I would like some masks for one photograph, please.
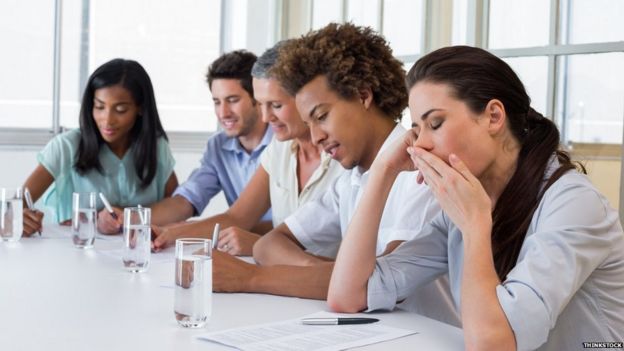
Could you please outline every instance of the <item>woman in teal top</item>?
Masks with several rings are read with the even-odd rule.
[[[179,183],[173,170],[174,161],[157,111],[153,89],[149,76],[140,64],[133,60],[115,59],[100,66],[89,78],[83,97],[80,114],[80,128],[55,136],[38,155],[38,165],[25,183],[35,202],[52,185],[43,200],[45,206],[54,212],[56,221],[62,223],[71,220],[72,192],[102,192],[113,206],[118,219],[114,219],[98,201],[98,229],[104,233],[117,233],[122,224],[123,211],[119,207],[146,205],[170,196]],[[24,234],[29,235],[41,229],[43,212],[24,210]]]

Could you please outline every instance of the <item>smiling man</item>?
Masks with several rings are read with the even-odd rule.
[[[199,168],[195,169],[186,182],[179,186],[172,196],[152,206],[152,224],[163,225],[181,221],[201,213],[216,194],[223,190],[228,205],[232,205],[246,186],[259,164],[261,154],[272,138],[273,133],[261,119],[259,108],[254,99],[251,71],[257,57],[252,53],[241,50],[224,54],[210,65],[206,78],[211,92],[218,121],[223,130],[218,132],[209,139]],[[264,223],[271,220],[270,210],[261,218]]]
[[[341,25],[331,24],[282,47],[274,73],[290,94],[294,95],[300,116],[310,129],[312,140],[349,171],[340,176],[322,197],[304,205],[282,223],[257,241],[254,247],[254,258],[261,266],[247,264],[215,250],[213,265],[213,288],[217,291],[237,291],[260,292],[320,299],[325,299],[335,257],[342,238],[368,180],[368,169],[381,152],[404,134],[405,129],[397,123],[407,104],[407,95],[402,64],[392,56],[392,52],[383,38],[369,29],[347,24]],[[378,256],[392,251],[402,242],[418,235],[425,223],[439,212],[439,207],[426,186],[417,185],[414,172],[402,174],[392,188],[390,197],[394,197],[384,211],[376,249]],[[456,324],[457,318],[450,304],[430,304],[435,310],[427,313],[428,299],[422,298],[416,311]],[[447,290],[432,286],[424,288],[438,300],[448,295]]]

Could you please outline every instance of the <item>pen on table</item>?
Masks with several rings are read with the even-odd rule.
[[[118,218],[117,214],[114,212],[112,207],[107,199],[104,195],[104,194],[100,192],[99,195],[106,209],[115,220],[119,219]]]
[[[218,223],[216,223],[214,229],[213,228],[212,241],[212,245],[213,249],[216,249],[217,247],[218,239],[220,228],[220,224]]]
[[[34,211],[34,205],[30,192],[28,188],[25,188],[24,193],[25,198],[28,209]],[[41,229],[40,230],[39,228],[38,233],[41,237]]]
[[[301,324],[312,325],[335,325],[356,324],[365,324],[377,322],[379,321],[379,319],[373,318],[305,318],[301,320]]]

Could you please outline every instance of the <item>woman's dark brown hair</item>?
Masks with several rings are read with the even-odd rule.
[[[99,158],[100,150],[105,142],[100,133],[93,117],[93,110],[95,91],[99,89],[116,85],[120,85],[129,91],[135,103],[140,109],[136,120],[130,131],[130,140],[134,149],[134,164],[136,173],[141,182],[141,188],[145,188],[150,185],[156,175],[158,166],[158,138],[168,140],[159,117],[153,87],[149,76],[143,67],[136,61],[117,58],[107,62],[96,69],[89,78],[86,85],[82,100],[79,119],[81,135],[76,155],[75,169],[81,176],[94,169],[103,174],[103,169]]]
[[[505,108],[509,128],[521,146],[515,172],[497,202],[493,212],[492,245],[495,268],[499,278],[503,280],[516,264],[522,244],[535,211],[545,191],[566,172],[575,168],[567,153],[559,149],[560,135],[554,123],[530,107],[530,100],[521,81],[511,68],[501,59],[482,49],[464,46],[456,46],[439,49],[421,58],[410,70],[406,79],[408,90],[421,81],[444,84],[450,87],[454,98],[464,102],[474,113],[481,113],[492,99],[500,100]],[[548,178],[546,170],[552,155],[556,155],[560,165]]]

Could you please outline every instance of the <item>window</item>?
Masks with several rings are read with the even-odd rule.
[[[205,82],[205,74],[208,66],[220,53],[222,45],[221,32],[221,1],[183,0],[175,2],[140,0],[130,2],[118,0],[103,1],[85,0],[35,0],[30,2],[10,1],[0,4],[0,40],[3,44],[3,51],[12,53],[0,57],[0,75],[3,81],[0,91],[0,132],[3,144],[15,145],[26,143],[41,145],[50,138],[55,127],[77,128],[81,96],[88,77],[98,66],[111,59],[119,57],[133,59],[141,63],[151,77],[161,118],[165,128],[169,133],[184,132],[205,133],[197,138],[198,145],[205,143],[206,133],[217,129],[209,90]],[[60,9],[59,36],[55,34],[56,8]],[[57,70],[54,59],[55,48],[60,48],[60,62]],[[55,74],[58,74],[58,100],[54,99]],[[58,106],[59,116],[53,116],[54,106]],[[38,11],[31,11],[34,5]]]
[[[216,126],[209,94],[204,78],[208,64],[219,55],[219,31],[220,3],[216,1],[185,0],[173,2],[108,0],[87,2],[88,10],[70,12],[63,18],[64,28],[63,38],[68,47],[64,47],[62,71],[64,75],[62,81],[61,126],[73,128],[78,127],[78,112],[81,96],[86,78],[97,67],[113,58],[120,57],[136,60],[144,66],[152,81],[162,122],[166,131],[214,131]],[[81,9],[81,0],[69,1],[65,8]],[[80,66],[79,58],[87,68],[79,78],[79,71],[71,68]],[[81,21],[89,23],[81,28],[89,34],[81,42],[80,29]],[[89,18],[79,18],[81,14]]]
[[[622,144],[622,119],[624,115],[624,64],[624,52],[614,52],[612,53],[573,55],[560,56],[558,61],[560,69],[560,74],[557,86],[560,87],[561,100],[559,99],[556,111],[559,125],[565,140],[570,143]]]
[[[312,29],[318,29],[332,22],[344,23],[348,21],[361,26],[368,26],[383,34],[393,50],[394,55],[405,64],[403,68],[407,71],[411,68],[415,61],[424,51],[425,0],[344,0],[340,1],[332,0],[313,0],[312,11]],[[411,120],[407,107],[402,115],[401,124],[406,128],[411,128]]]
[[[50,129],[52,125],[51,113],[52,108],[53,24],[54,2],[47,0],[35,0],[27,2],[13,0],[0,3],[0,39],[3,54],[0,58],[0,76],[2,80],[0,87],[0,127],[23,128],[43,128]],[[38,11],[32,11],[32,7],[36,7]]]
[[[624,14],[624,2],[620,0],[487,0],[477,1],[455,0],[455,4],[464,3],[469,23],[472,17],[474,24],[473,41],[467,43],[486,47],[509,63],[523,81],[533,101],[533,107],[556,122],[561,133],[562,143],[571,150],[573,157],[584,161],[594,184],[609,198],[611,204],[617,208],[624,196],[621,182],[612,182],[620,176],[622,154],[621,149],[624,124],[624,42],[624,26],[620,25]],[[462,38],[462,28],[454,30],[455,38]],[[624,206],[620,206],[620,213],[624,215]],[[471,37],[469,31],[464,37]]]
[[[515,57],[503,58],[517,74],[525,86],[525,88],[531,98],[531,104],[535,110],[543,112],[546,111],[547,106],[546,102],[547,98],[547,81],[548,59],[544,56],[532,56],[528,57]]]
[[[393,50],[395,56],[405,62],[410,59],[413,63],[415,57],[423,52],[424,7],[425,0],[312,0],[312,29],[318,29],[332,22],[344,23],[349,22],[362,26],[368,26],[383,34]]]
[[[488,47],[492,49],[507,48],[532,47],[548,45],[549,21],[549,1],[539,0],[490,0],[489,15],[489,33]]]
[[[619,23],[624,13],[624,3],[619,0],[562,0],[558,1],[522,0],[490,0],[487,22],[487,47],[509,62],[523,80],[534,102],[534,107],[555,120],[561,129],[563,144],[585,143],[622,144],[622,134],[624,110],[624,91],[621,83],[624,79],[624,27]]]

